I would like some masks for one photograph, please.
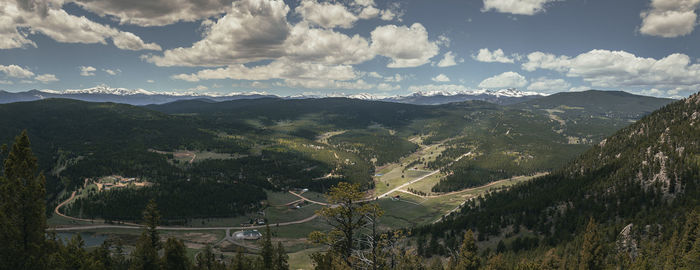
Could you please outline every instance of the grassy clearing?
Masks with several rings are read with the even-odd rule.
[[[432,190],[431,192],[432,187],[440,181],[440,179],[444,177],[444,173],[439,173],[432,175],[418,182],[412,184],[406,187],[406,189],[410,188],[419,191],[424,192],[427,194],[433,194]]]
[[[295,201],[299,200],[299,197],[295,196],[292,194],[288,192],[277,192],[266,190],[267,198],[268,205],[275,206],[285,205],[286,204]]]
[[[321,209],[321,206],[314,204],[307,204],[298,209],[291,209],[285,206],[277,207],[269,207],[265,209],[266,216],[269,224],[273,225],[277,223],[294,221],[303,219],[314,215],[317,210]]]
[[[293,253],[289,253],[289,263],[290,269],[295,270],[300,270],[298,269],[307,270],[313,269],[313,265],[311,260],[309,256],[313,253],[323,249],[319,247],[317,248],[313,248],[299,251]]]

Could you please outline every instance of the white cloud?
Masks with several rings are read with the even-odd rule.
[[[400,8],[400,4],[398,2],[394,2],[394,3],[389,4],[387,9],[381,10],[380,15],[380,19],[386,21],[390,21],[395,20],[401,22],[404,14],[404,11]]]
[[[514,63],[514,57],[510,57],[506,56],[502,49],[497,49],[492,52],[487,48],[483,48],[479,50],[478,55],[472,55],[472,58],[480,62],[489,62],[510,63]]]
[[[227,14],[206,29],[203,39],[195,43],[190,47],[181,47],[165,51],[163,56],[144,56],[148,61],[160,66],[219,66],[237,63],[244,63],[262,60],[278,58],[284,55],[285,41],[290,34],[291,28],[286,19],[289,8],[282,0],[241,0],[233,3]]]
[[[0,41],[0,49],[20,48],[27,46],[37,46],[34,42],[28,39],[28,34],[41,33],[58,42],[65,43],[79,43],[92,44],[97,43],[106,44],[110,38],[116,47],[126,50],[161,50],[160,46],[154,43],[146,43],[140,38],[132,33],[123,31],[92,21],[85,17],[80,17],[69,14],[61,8],[63,1],[30,1],[26,2],[3,0],[0,3]]]
[[[11,85],[13,84],[13,82],[8,80],[0,80],[0,84]]]
[[[554,56],[556,55],[540,52],[534,52],[527,55],[527,62],[522,64],[522,69],[529,71],[534,71],[539,68],[540,69],[548,69],[562,72],[566,70],[566,67],[569,63],[570,59],[566,56]]]
[[[155,83],[155,81],[151,79],[150,79],[145,82],[151,83]]]
[[[294,10],[300,14],[305,21],[326,28],[333,28],[337,27],[346,28],[351,28],[358,19],[354,14],[347,10],[345,6],[339,3],[320,3],[315,0],[302,0],[298,7]]]
[[[639,30],[642,34],[661,37],[670,38],[688,35],[692,32],[697,24],[697,15],[695,11],[700,4],[700,0],[651,0],[651,10],[641,12],[642,24]]]
[[[433,81],[438,82],[448,82],[450,81],[449,77],[448,77],[444,74],[440,74],[430,79]]]
[[[94,76],[95,74],[96,68],[95,68],[91,66],[80,66],[80,71],[81,69],[80,75],[83,76]]]
[[[271,62],[270,64],[252,67],[247,67],[241,64],[237,65],[232,65],[222,68],[201,70],[192,74],[181,74],[175,75],[171,78],[194,82],[202,80],[217,79],[256,80],[282,79],[311,80],[351,80],[359,77],[358,73],[349,65],[326,65],[317,63],[299,62],[284,59]]]
[[[377,17],[380,13],[380,10],[373,6],[368,6],[363,8],[362,7],[362,11],[357,16],[361,19],[369,19]]]
[[[444,55],[442,59],[438,62],[437,66],[440,67],[448,67],[457,65],[457,61],[461,62],[460,63],[464,61],[465,60],[461,58],[458,60],[456,60],[456,55],[451,52],[453,51],[449,51],[444,54]]]
[[[558,0],[483,0],[484,8],[483,6],[482,12],[493,11],[504,13],[508,13],[518,15],[533,15],[545,11],[545,5],[551,2],[554,2]]]
[[[561,92],[571,88],[571,84],[563,79],[550,79],[543,77],[535,80],[531,82],[527,89],[528,90],[532,91],[555,92]]]
[[[376,72],[372,71],[373,72],[370,72],[367,74],[369,77],[376,78],[380,79],[384,77],[383,76]]]
[[[645,88],[650,89],[655,88],[664,90],[679,89],[678,91],[697,91],[700,87],[700,63],[693,64],[689,56],[677,53],[669,55],[661,59],[639,57],[633,54],[623,51],[593,50],[574,57],[562,56],[538,52],[528,55],[528,62],[523,64],[523,69],[527,70],[544,69],[554,70],[562,73],[569,77],[580,78],[594,87],[604,88],[633,89]]]
[[[0,65],[0,72],[5,73],[6,76],[16,78],[29,78],[35,75],[32,71],[16,65]]]
[[[101,16],[109,16],[118,20],[120,24],[133,24],[143,26],[161,26],[175,23],[181,21],[188,22],[219,15],[233,0],[150,0],[146,1],[140,0],[102,0],[98,1],[88,0],[75,0],[76,3],[82,7]]]
[[[371,47],[377,54],[391,58],[390,63],[386,66],[391,68],[416,67],[428,63],[432,57],[438,54],[438,47],[436,43],[428,40],[428,34],[425,28],[419,23],[414,23],[411,27],[391,25],[380,26],[371,32],[371,38],[372,42]]]
[[[431,92],[435,91],[446,92],[461,92],[474,90],[463,85],[451,84],[427,84],[425,85],[420,85],[408,86],[408,90],[412,92]]]
[[[43,74],[35,77],[34,79],[38,81],[46,84],[47,83],[58,81],[60,80],[53,74]]]
[[[195,87],[190,88],[187,90],[192,91],[205,91],[209,89],[207,86],[202,85],[198,85]]]
[[[528,82],[525,77],[515,72],[505,72],[501,74],[488,78],[482,81],[479,85],[479,87],[484,88],[492,89],[513,88],[517,88],[526,86]]]
[[[314,28],[309,28],[305,23],[301,23],[294,26],[289,37],[286,41],[284,54],[289,58],[301,62],[316,62],[328,64],[354,64],[361,63],[374,58],[375,54],[370,48],[368,41],[357,34],[351,37],[341,33],[330,30]]]
[[[577,87],[573,87],[569,89],[569,92],[579,92],[589,90],[591,90],[591,87],[585,86],[575,86]]]
[[[400,74],[396,74],[393,76],[389,76],[384,78],[384,81],[389,82],[400,82],[406,79],[406,76],[404,76]]]
[[[118,74],[122,72],[121,71],[120,69],[103,69],[104,72],[108,74],[113,76]]]

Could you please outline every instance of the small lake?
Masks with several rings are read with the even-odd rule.
[[[80,235],[85,243],[85,247],[93,247],[100,246],[108,237],[107,235],[90,233],[80,232]],[[72,237],[78,233],[72,232],[62,232],[57,234],[57,238],[60,239],[65,243],[69,243]]]

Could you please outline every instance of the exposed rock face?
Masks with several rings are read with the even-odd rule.
[[[638,249],[637,242],[632,235],[632,230],[633,226],[632,222],[622,229],[617,238],[616,246],[618,253],[626,253],[633,259],[637,257],[638,253]]]

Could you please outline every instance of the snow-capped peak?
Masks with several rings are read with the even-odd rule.
[[[503,89],[494,91],[492,90],[487,90],[483,89],[463,91],[441,91],[437,90],[431,91],[419,91],[412,94],[412,96],[422,96],[426,97],[437,96],[447,96],[466,95],[470,96],[483,95],[489,95],[499,97],[514,97],[535,96],[544,95],[536,92],[527,92],[518,90],[514,88],[510,88],[508,89]]]
[[[52,94],[69,94],[67,95],[76,94],[98,94],[117,95],[121,96],[136,95],[140,94],[143,95],[152,95],[156,94],[156,93],[141,89],[113,88],[106,85],[99,85],[91,88],[79,89],[69,89],[61,91],[51,90],[47,89],[39,91]]]

